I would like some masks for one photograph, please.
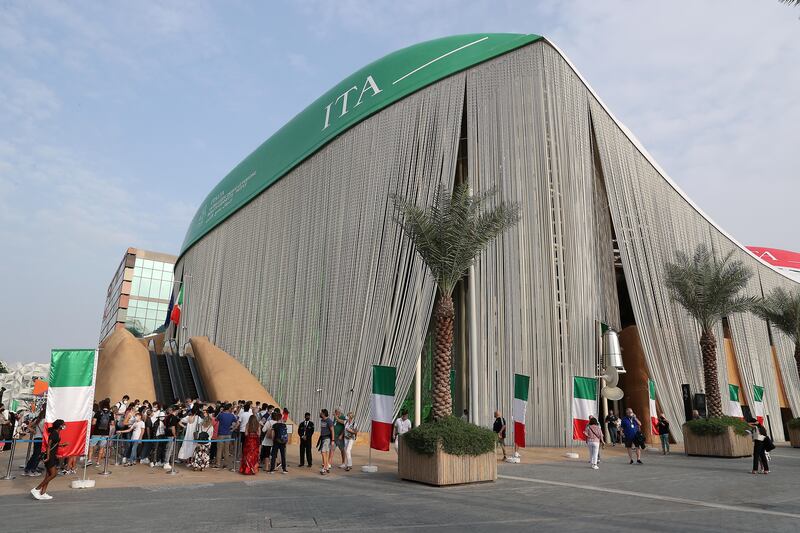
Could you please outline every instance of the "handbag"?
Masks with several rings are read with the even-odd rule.
[[[774,450],[776,446],[775,446],[773,441],[772,440],[769,436],[765,436],[764,439],[764,450],[767,452]]]

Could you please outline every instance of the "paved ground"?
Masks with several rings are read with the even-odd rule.
[[[800,511],[800,449],[780,448],[774,450],[771,475],[749,475],[749,459],[730,460],[646,454],[644,465],[629,465],[618,449],[608,451],[599,471],[590,470],[584,459],[575,462],[558,459],[560,452],[529,450],[525,465],[501,464],[497,483],[439,489],[397,480],[392,468],[392,454],[380,454],[380,473],[342,472],[322,478],[318,473],[294,468],[288,476],[262,474],[247,478],[219,472],[170,476],[141,467],[116,470],[109,478],[99,479],[98,487],[112,480],[138,482],[138,487],[71,490],[64,479],[57,479],[52,501],[39,503],[23,492],[34,481],[21,477],[0,488],[0,530],[11,532],[51,530],[70,531],[266,531],[289,529],[293,531],[533,531],[771,531],[799,531]]]

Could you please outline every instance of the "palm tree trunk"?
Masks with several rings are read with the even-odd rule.
[[[719,417],[723,416],[718,374],[716,340],[712,331],[708,330],[704,330],[701,335],[700,342],[703,364],[705,390],[707,407],[709,417]]]
[[[800,337],[797,342],[795,344],[795,350],[794,355],[798,373],[799,378],[800,376]]]
[[[450,376],[453,340],[454,318],[455,314],[453,301],[451,295],[441,295],[434,310],[436,338],[435,336],[436,347],[434,358],[432,404],[433,418],[438,419],[452,415],[452,403],[450,383]]]

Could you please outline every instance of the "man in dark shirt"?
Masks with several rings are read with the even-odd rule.
[[[311,446],[313,434],[315,429],[313,423],[310,419],[310,413],[306,412],[304,416],[304,420],[298,425],[298,435],[300,439],[300,462],[299,467],[303,467],[305,462],[310,469],[312,465],[312,457]]]
[[[503,461],[507,458],[504,444],[504,440],[506,436],[506,422],[499,410],[494,412],[495,420],[493,426],[493,430],[497,435],[497,444],[501,447],[503,454]]]
[[[172,407],[168,407],[166,412],[167,414],[164,421],[165,425],[165,438],[171,439],[167,446],[165,460],[163,468],[166,470],[172,469],[174,465],[171,464],[175,442],[174,437],[177,437],[177,427],[180,419],[175,414],[175,409]]]
[[[609,410],[609,413],[604,420],[606,424],[609,433],[612,446],[615,446],[618,440],[618,429],[617,427],[618,417],[615,415],[613,410]]]

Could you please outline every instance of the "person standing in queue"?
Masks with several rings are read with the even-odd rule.
[[[310,413],[306,412],[304,416],[304,420],[299,424],[298,431],[298,435],[300,439],[300,462],[299,467],[303,467],[305,463],[308,468],[312,468],[312,459],[311,444],[314,431],[314,425],[310,418]]]
[[[507,427],[505,419],[502,416],[501,412],[498,410],[494,412],[495,420],[493,424],[493,430],[497,436],[496,446],[498,446],[501,448],[503,455],[503,461],[507,458],[504,442],[506,435],[506,431]]]
[[[327,409],[320,410],[320,431],[317,444],[317,449],[321,452],[322,467],[319,474],[324,475],[331,472],[331,468],[330,458],[332,451],[331,442],[333,437],[334,425],[333,421],[329,417],[329,413]]]
[[[58,418],[48,430],[48,435],[47,450],[45,453],[44,463],[46,468],[46,473],[44,478],[41,483],[30,491],[33,497],[38,500],[50,500],[53,498],[47,492],[49,482],[53,480],[58,474],[58,461],[57,452],[59,448],[66,447],[69,443],[65,442],[61,443],[60,433],[66,426],[64,420]]]

